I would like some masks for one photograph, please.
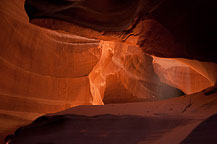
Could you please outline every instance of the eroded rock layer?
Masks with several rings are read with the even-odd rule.
[[[61,0],[56,0],[52,1],[46,0],[26,0],[25,8],[30,19],[30,20],[39,19],[48,19],[46,18],[57,20],[57,19],[76,24],[99,31],[112,32],[111,36],[124,35],[121,40],[125,40],[131,37],[138,40],[134,40],[133,43],[143,48],[145,52],[156,56],[167,57],[178,57],[194,59],[205,61],[217,62],[216,53],[214,53],[214,49],[216,46],[217,18],[215,14],[217,9],[215,1],[211,1],[201,0],[196,2],[187,0],[124,0],[106,0],[102,2],[101,0],[77,0],[73,1]],[[51,22],[58,24],[58,22]],[[65,28],[68,32],[68,28]]]
[[[194,60],[181,59],[177,59],[169,58],[170,59],[164,58],[154,57],[153,63],[154,69],[158,76],[160,77],[161,81],[166,83],[181,90],[186,94],[190,94],[204,90],[204,89],[215,85],[216,84],[217,76],[217,66],[215,63],[201,62]]]
[[[138,37],[129,37],[125,42],[116,37],[108,35],[104,36],[98,32],[94,31],[91,33],[90,29],[83,29],[82,34],[92,35],[97,37],[87,38],[83,36],[79,36],[72,33],[74,31],[65,32],[46,29],[30,24],[24,9],[24,0],[16,1],[9,1],[3,0],[1,3],[1,15],[2,19],[0,26],[2,35],[0,36],[1,44],[0,61],[1,69],[0,74],[1,80],[0,84],[1,100],[2,98],[1,109],[8,111],[25,111],[37,113],[42,113],[51,112],[64,109],[73,106],[91,104],[100,105],[104,103],[139,101],[168,98],[178,96],[183,94],[178,88],[187,93],[192,93],[208,87],[214,85],[216,76],[212,71],[207,71],[207,75],[203,72],[209,67],[204,68],[203,70],[197,67],[193,69],[191,65],[185,65],[186,75],[192,75],[192,68],[197,76],[189,85],[194,88],[190,91],[186,91],[185,87],[180,87],[185,85],[186,81],[179,81],[179,85],[171,80],[175,77],[179,77],[179,69],[183,67],[179,66],[171,72],[175,71],[175,75],[170,73],[170,80],[166,75],[168,72],[161,68],[152,66],[152,57],[145,54],[141,49],[134,45]],[[151,37],[150,32],[156,37],[157,32],[149,28],[153,26],[161,28],[157,22],[151,20],[147,20],[136,27],[134,31],[142,31],[145,38]],[[150,44],[155,47],[162,46],[164,39],[162,38],[161,42],[156,44],[154,40],[144,42],[143,44]],[[80,27],[69,24],[66,26],[73,29]],[[202,80],[202,85],[195,85],[198,81]],[[105,38],[102,40],[97,40],[101,36]],[[208,76],[210,73],[214,74],[212,78]],[[142,24],[142,30],[138,27]],[[215,65],[210,65],[210,67],[215,67]],[[161,77],[159,78],[155,73],[155,72]],[[158,72],[162,71],[163,75]],[[60,26],[58,24],[53,26]]]
[[[57,113],[45,115],[36,119],[32,123],[18,129],[7,138],[8,142],[25,144],[34,143],[58,143],[70,144],[74,142],[81,144],[86,143],[96,143],[111,144],[109,143],[118,144],[123,142],[128,144],[143,143],[149,143],[153,144],[164,143],[182,144],[191,143],[199,143],[203,144],[206,143],[215,144],[217,140],[216,135],[217,129],[214,128],[217,126],[216,119],[217,121],[217,92],[212,93],[207,96],[203,91],[195,94],[187,96],[182,96],[177,98],[169,99],[163,101],[147,102],[134,103],[116,104],[112,104],[100,106],[84,106],[74,107]]]
[[[54,19],[35,19],[31,21],[33,22],[52,29],[43,28],[29,23],[29,19],[24,9],[24,0],[1,0],[0,5],[0,17],[1,15],[0,27],[1,32],[0,39],[0,97],[1,101],[0,106],[0,119],[1,127],[0,136],[5,133],[16,127],[27,123],[38,116],[47,113],[54,112],[78,105],[102,105],[105,103],[116,103],[157,100],[179,96],[183,94],[182,91],[188,94],[200,91],[216,83],[216,65],[212,63],[204,63],[186,60],[172,59],[175,61],[169,67],[160,61],[156,61],[156,57],[145,54],[142,48],[150,49],[155,54],[160,51],[153,49],[160,47],[172,53],[176,51],[173,47],[176,47],[173,38],[165,28],[155,20],[145,20],[138,23],[131,33],[105,33],[82,27]],[[177,64],[177,60],[183,63],[181,65]],[[165,56],[173,56],[169,54]],[[137,47],[139,45],[144,47]]]
[[[93,95],[101,95],[99,97],[104,98],[104,103],[119,102],[125,102],[146,100],[161,99],[182,95],[182,92],[161,82],[157,75],[155,73],[152,64],[152,57],[149,56],[143,53],[142,49],[122,43],[113,42],[107,41],[102,41],[101,44],[102,54],[101,58],[98,63],[90,74],[91,90]]]

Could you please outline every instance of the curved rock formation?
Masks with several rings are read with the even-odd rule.
[[[113,42],[103,41],[101,42],[102,54],[101,58],[98,63],[94,68],[92,72],[90,73],[91,91],[93,95],[101,95],[96,97],[102,97],[105,103],[118,102],[125,102],[147,100],[159,99],[163,99],[178,96],[183,94],[180,91],[160,82],[160,80],[154,72],[152,64],[152,58],[144,54],[142,50],[136,47],[127,45],[128,44]]]
[[[82,105],[103,104],[103,98],[105,103],[122,102],[143,101],[149,99],[153,99],[153,96],[160,99],[168,97],[172,97],[180,95],[180,91],[162,83],[154,73],[151,63],[152,59],[150,57],[143,55],[143,52],[135,47],[131,47],[126,44],[111,42],[105,42],[93,39],[83,37],[61,31],[55,31],[43,28],[30,24],[24,10],[24,1],[10,1],[4,0],[0,2],[1,9],[0,10],[1,19],[0,26],[1,31],[0,40],[1,45],[0,56],[0,63],[1,67],[0,74],[0,95],[1,99],[0,110],[2,117],[1,122],[5,123],[5,119],[9,124],[3,124],[1,134],[7,132],[20,125],[29,121],[42,114],[50,112],[54,112],[78,105]],[[165,93],[166,88],[171,90],[170,94]],[[142,70],[145,64],[149,69]],[[138,50],[135,53],[131,50]],[[149,79],[150,76],[154,79]]]
[[[99,41],[95,39],[91,39],[63,32],[54,31],[38,27],[29,23],[23,7],[24,1],[2,1],[1,5],[5,7],[1,9],[2,20],[0,26],[2,30],[1,41],[1,75],[0,91],[3,102],[1,105],[2,109],[11,110],[41,113],[51,112],[67,108],[72,106],[90,104],[103,104],[104,91],[105,93],[105,100],[112,101],[116,98],[115,93],[118,95],[123,92],[120,97],[124,101],[131,101],[137,99],[143,100],[156,98],[160,99],[168,97],[172,97],[180,95],[180,91],[164,84],[162,84],[155,74],[152,67],[152,58],[144,55],[141,50],[134,46],[129,46],[126,44],[114,42]],[[116,87],[112,88],[113,83],[122,86],[122,88]],[[10,102],[17,103],[16,105],[10,105]],[[171,92],[171,94],[165,93],[166,90]],[[129,97],[125,96],[125,90]],[[113,93],[109,89],[114,89]]]
[[[28,19],[24,12],[23,3],[12,1],[13,2],[2,1],[1,3],[8,9],[1,11],[2,19],[0,26],[2,30],[1,41],[1,54],[0,52],[1,60],[1,96],[4,101],[2,104],[7,105],[12,101],[19,101],[17,105],[7,106],[7,109],[15,110],[14,109],[22,111],[28,109],[28,111],[37,112],[46,112],[54,111],[77,105],[77,103],[84,104],[91,104],[93,99],[89,89],[89,80],[88,75],[99,59],[100,55],[100,50],[98,49],[99,41],[82,37],[60,33],[37,27],[28,23]],[[7,8],[5,4],[10,4]],[[22,105],[18,104],[23,103]]]
[[[161,81],[166,83],[181,90],[186,94],[191,94],[197,92],[199,92],[207,88],[215,85],[217,81],[217,64],[213,63],[204,62],[200,62],[195,60],[180,59],[170,58],[171,59],[166,58],[162,58],[154,57],[153,63],[154,69],[158,76],[160,77]]]
[[[125,37],[121,40],[131,37],[137,38],[133,43],[143,48],[145,52],[156,56],[167,57],[178,57],[194,59],[205,61],[217,62],[216,56],[213,52],[215,46],[217,29],[216,27],[217,23],[215,14],[217,8],[214,1],[210,2],[203,0],[197,2],[185,0],[181,1],[177,0],[128,0],[124,1],[120,0],[107,0],[102,2],[101,0],[83,0],[85,1],[78,0],[74,1],[60,0],[51,1],[45,0],[26,0],[25,6],[27,13],[31,20],[42,18],[47,19],[60,19],[67,22],[78,24],[85,27],[94,29],[98,31],[113,32],[117,32],[112,34],[113,36],[122,34]],[[67,32],[68,28],[66,28]]]
[[[124,0],[126,1],[121,0],[115,1],[117,0],[103,0],[105,1],[97,0],[75,0],[71,1],[65,0],[56,0],[52,1],[48,0],[40,0],[36,1],[32,0],[27,0],[25,4],[25,8],[30,19],[37,18],[54,18],[64,20],[68,22],[72,22],[75,23],[98,30],[103,31],[103,30],[110,31],[118,31],[126,29],[131,23],[135,17],[139,12],[141,6],[139,4],[139,0]]]
[[[182,62],[181,66],[176,62],[169,66],[171,71],[168,72],[167,65],[148,54],[158,55],[166,57],[188,57],[185,50],[176,48],[182,48],[181,46],[177,46],[176,39],[164,26],[156,20],[137,17],[142,11],[137,11],[139,1],[134,2],[130,0],[124,2],[125,5],[120,4],[124,1],[112,1],[107,0],[106,6],[101,8],[102,1],[98,6],[91,3],[98,0],[80,2],[83,5],[76,5],[75,1],[62,1],[64,6],[60,6],[58,10],[68,10],[67,6],[73,2],[73,7],[80,6],[77,12],[81,12],[83,7],[87,10],[95,13],[99,11],[101,18],[105,13],[106,17],[101,22],[97,17],[92,21],[92,27],[96,27],[100,25],[105,28],[103,32],[84,27],[80,22],[81,26],[54,19],[57,17],[45,18],[41,19],[41,16],[31,20],[33,24],[29,23],[29,18],[26,13],[24,7],[25,0],[1,0],[0,5],[0,29],[1,33],[0,38],[0,96],[1,100],[0,107],[1,136],[19,126],[27,123],[38,116],[43,114],[53,112],[80,105],[102,105],[105,103],[116,103],[149,101],[158,100],[180,96],[184,92],[188,94],[200,91],[216,83],[216,64],[210,63],[202,63],[195,61],[173,59]],[[44,15],[43,10],[48,11],[53,7],[52,15],[57,13],[56,8],[59,1],[55,0],[48,3],[46,8],[39,9],[35,12]],[[155,10],[154,6],[158,7],[159,1],[153,1],[154,3],[147,1],[141,5],[149,11]],[[49,1],[31,1],[31,7],[28,7],[30,0],[27,0],[26,9],[30,8],[34,11],[35,6],[42,7],[40,2],[44,3]],[[118,14],[119,12],[109,13],[115,9],[121,9],[124,13],[132,3],[132,8],[128,12],[129,15],[122,17],[122,13]],[[81,17],[75,20],[85,23],[89,21]],[[212,56],[201,60],[215,61]],[[186,76],[190,76],[191,83],[187,82]],[[110,20],[116,21],[108,28]],[[119,32],[110,32],[111,28],[115,30],[122,30]],[[116,13],[118,17],[124,19],[113,19]],[[77,13],[77,16],[83,16],[86,13]],[[59,17],[63,17],[65,13],[60,13]],[[195,58],[192,54],[189,58]],[[54,5],[50,5],[50,3],[57,3]],[[96,18],[99,21],[93,22]],[[130,13],[135,9],[135,13]],[[120,25],[115,25],[121,21]],[[87,8],[91,6],[92,10]],[[186,87],[186,81],[189,87]],[[112,6],[111,9],[107,6]]]
[[[140,143],[149,143],[153,144],[162,143],[171,143],[175,144],[184,143],[208,143],[215,144],[217,139],[216,136],[216,129],[217,97],[217,92],[208,96],[201,92],[187,97],[185,96],[172,99],[168,99],[163,101],[120,104],[114,104],[99,106],[83,106],[75,107],[53,114],[46,115],[38,118],[30,124],[18,129],[14,134],[8,137],[8,141],[10,140],[14,143],[61,143],[70,143],[75,142],[80,144],[87,143],[95,143],[95,142],[108,144],[112,143],[117,144],[122,142],[131,144]],[[189,107],[189,102],[193,103]]]

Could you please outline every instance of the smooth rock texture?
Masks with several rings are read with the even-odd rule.
[[[123,43],[107,41],[101,41],[94,39],[87,38],[64,32],[46,29],[30,24],[24,10],[24,1],[7,1],[5,0],[1,2],[1,12],[2,20],[0,24],[2,34],[0,38],[1,42],[1,72],[1,76],[0,89],[2,102],[0,107],[7,111],[15,111],[40,113],[53,112],[77,105],[96,104],[103,104],[104,93],[105,91],[105,99],[108,103],[114,101],[117,96],[121,95],[120,101],[128,101],[152,99],[162,99],[177,96],[181,94],[179,90],[161,83],[154,71],[151,63],[153,59],[149,56],[145,56],[141,49]],[[111,87],[116,84],[121,87]],[[125,97],[125,91],[129,96]],[[166,94],[165,91],[172,92]]]
[[[166,57],[174,57],[195,59],[203,61],[217,62],[216,54],[214,50],[216,46],[217,20],[216,22],[217,16],[215,15],[217,8],[215,1],[211,1],[201,0],[197,2],[196,1],[182,0],[128,0],[124,1],[106,0],[102,2],[101,0],[83,0],[85,1],[77,0],[75,1],[59,0],[50,1],[46,0],[27,0],[25,6],[28,15],[31,21],[35,19],[49,19],[53,19],[51,23],[60,24],[59,22],[54,22],[58,19],[73,24],[77,24],[83,27],[90,28],[104,33],[111,32],[109,35],[111,35],[117,39],[125,40],[129,38],[134,39],[133,43],[142,48],[145,52],[155,56]],[[63,26],[52,26],[53,24],[48,27],[61,27],[67,31],[70,29]],[[38,24],[47,27],[46,21],[44,24]]]
[[[186,57],[185,52],[181,50],[177,54],[177,48],[175,40],[172,34],[163,26],[157,21],[153,19],[143,20],[137,23],[135,19],[131,19],[127,25],[124,24],[118,27],[128,27],[129,31],[119,32],[102,32],[69,23],[59,20],[47,18],[43,19],[38,18],[31,20],[31,24],[24,8],[25,0],[1,0],[0,5],[0,14],[1,18],[0,25],[0,68],[0,125],[0,139],[17,128],[30,122],[37,117],[47,113],[52,113],[72,107],[80,105],[102,105],[105,103],[118,103],[135,102],[159,100],[176,97],[184,94],[197,92],[216,83],[216,65],[212,63],[205,63],[201,65],[200,62],[190,61],[183,59],[182,62],[185,63],[184,76],[192,76],[191,83],[181,77],[182,65],[174,68],[170,73],[165,69],[165,65],[160,63],[160,67],[152,64],[153,60],[152,56],[146,54],[152,54],[167,57]],[[174,80],[176,77],[180,80],[178,84]],[[190,88],[182,87],[187,83]],[[128,1],[127,8],[132,1]],[[168,52],[167,54],[161,54],[161,52]],[[213,61],[213,58],[205,60]],[[163,47],[164,51],[158,49]],[[197,84],[202,81],[204,84]]]
[[[25,14],[23,7],[24,2],[16,1],[7,2],[2,0],[1,4],[7,10],[1,9],[2,20],[0,26],[2,30],[1,41],[1,54],[0,52],[1,60],[1,89],[0,91],[4,101],[1,105],[8,105],[7,102],[16,101],[16,99],[24,104],[13,105],[6,108],[19,110],[19,107],[28,108],[29,111],[40,112],[53,111],[62,109],[79,104],[91,104],[93,99],[89,89],[89,80],[88,75],[99,59],[100,55],[100,49],[98,49],[99,41],[73,35],[63,34],[65,33],[59,33],[45,29],[29,24],[28,19]],[[34,109],[34,103],[41,105]]]
[[[34,144],[41,143],[66,144],[84,144],[82,143],[92,144],[96,143],[101,144],[117,144],[121,143],[134,144],[139,143],[142,141],[146,140],[146,142],[151,139],[156,139],[162,136],[158,134],[160,130],[165,131],[168,129],[174,129],[180,126],[187,125],[190,123],[195,123],[199,121],[185,118],[172,118],[149,117],[145,117],[133,115],[111,115],[109,114],[92,116],[74,115],[70,114],[67,115],[62,115],[49,117],[45,116],[37,119],[30,125],[17,130],[15,136],[12,136],[12,143],[19,144],[26,144],[30,143]],[[153,135],[157,135],[156,137]],[[49,129],[46,128],[49,127]]]
[[[19,126],[29,122],[38,116],[50,112],[54,112],[78,105],[104,104],[103,99],[105,92],[105,99],[106,103],[117,102],[142,101],[149,99],[158,94],[157,92],[162,86],[167,87],[179,93],[180,91],[163,84],[159,84],[159,80],[153,84],[150,88],[139,84],[135,85],[137,89],[144,89],[136,92],[136,89],[132,89],[130,83],[135,84],[136,80],[142,78],[136,71],[137,67],[142,67],[142,64],[151,63],[151,57],[148,61],[136,60],[141,58],[144,60],[141,54],[130,52],[129,57],[136,57],[135,62],[132,61],[133,58],[127,59],[121,63],[126,65],[127,69],[131,70],[135,76],[131,76],[126,72],[122,74],[127,75],[126,78],[120,75],[124,68],[122,68],[113,62],[112,59],[120,59],[118,52],[122,53],[123,58],[128,57],[128,54],[124,54],[129,50],[128,45],[118,48],[120,44],[111,42],[113,47],[109,48],[107,42],[100,42],[99,40],[87,38],[62,31],[55,31],[43,28],[30,24],[27,16],[24,10],[24,0],[11,0],[13,1],[2,0],[0,3],[0,12],[1,18],[0,27],[1,31],[0,40],[1,45],[0,50],[0,97],[1,101],[0,106],[1,120],[1,137]],[[100,73],[104,73],[109,76],[104,80],[102,80],[102,87],[97,81],[100,77],[97,73],[98,68]],[[157,78],[150,65],[147,75]],[[115,57],[112,57],[109,49],[114,50],[115,46]],[[116,67],[117,70],[109,68],[107,64],[111,60],[111,67]],[[112,87],[119,83],[122,87]],[[112,73],[115,73],[113,81],[109,78],[113,76]],[[120,100],[115,100],[118,96],[122,96]],[[146,79],[147,83],[152,83],[151,81]],[[125,90],[129,96],[124,95]],[[147,72],[139,70],[143,74]],[[137,74],[141,78],[136,78]],[[136,67],[130,68],[136,64]],[[141,95],[143,90],[145,94]],[[164,94],[165,98],[168,96]]]
[[[24,0],[16,0],[10,1],[4,0],[0,2],[0,14],[1,18],[0,25],[0,32],[1,30],[0,41],[1,46],[0,49],[0,101],[0,134],[1,144],[6,134],[16,128],[30,122],[35,118],[43,114],[50,112],[54,112],[78,105],[88,105],[92,104],[93,98],[90,90],[90,86],[88,74],[90,73],[100,58],[101,52],[99,48],[99,41],[71,34],[61,33],[38,27],[29,23],[28,18],[24,10]]]
[[[105,103],[110,103],[115,101],[118,102],[124,102],[148,100],[163,99],[177,96],[182,95],[182,92],[161,82],[157,75],[154,72],[152,64],[152,57],[148,56],[143,53],[142,49],[138,49],[137,47],[131,46],[126,45],[128,44],[113,42],[103,41],[101,42],[102,54],[101,58],[98,64],[94,67],[93,71],[89,74],[91,85],[91,90],[92,94],[103,99]]]
[[[46,115],[37,119],[30,124],[17,130],[10,138],[11,142],[16,144],[35,143],[52,143],[56,144],[69,143],[73,143],[80,144],[84,143],[93,144],[93,143],[106,144],[115,143],[113,144],[124,143],[134,144],[137,143],[142,144],[151,143],[149,144],[170,143],[177,144],[182,143],[186,144],[187,143],[204,143],[208,142],[211,144],[216,144],[216,128],[217,98],[217,93],[213,93],[209,95],[205,95],[204,91],[196,94],[165,100],[164,101],[118,104],[111,104],[100,106],[80,106],[68,109],[57,113]]]
[[[181,90],[186,94],[190,94],[202,91],[202,90],[215,85],[216,84],[217,76],[217,66],[215,63],[201,62],[194,60],[181,59],[167,58],[163,58],[153,57],[153,63],[154,69],[157,74],[160,78],[161,81],[166,83]]]

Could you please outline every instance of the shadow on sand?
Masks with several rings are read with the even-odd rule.
[[[12,144],[34,144],[38,143],[42,144],[119,144],[123,143],[128,144],[135,144],[141,141],[145,141],[155,139],[155,140],[162,136],[162,132],[163,133],[178,126],[187,124],[190,120],[186,119],[178,118],[145,117],[132,115],[109,115],[111,114],[93,116],[89,116],[66,114],[68,115],[44,116],[40,117],[34,121],[29,125],[18,129],[13,136],[9,136],[12,141]]]
[[[192,131],[190,135],[186,137],[186,139],[182,141],[182,144],[216,144],[217,142],[217,114],[215,114],[204,121]]]
[[[109,114],[93,116],[89,116],[66,114],[67,115],[45,116],[40,117],[27,126],[19,128],[15,133],[16,134],[10,136],[11,142],[13,144],[69,144],[119,144],[123,143],[128,144],[134,144],[145,141],[147,142],[154,141],[161,138],[162,136],[167,134],[167,132],[177,127],[183,126],[187,124],[192,121],[191,119],[164,117],[145,117],[133,115],[111,115]],[[217,142],[217,114],[207,119],[194,129],[190,135],[186,137],[186,139],[182,141],[182,144],[195,144],[206,143],[213,144]]]

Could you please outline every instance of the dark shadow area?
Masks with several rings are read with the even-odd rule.
[[[182,141],[182,144],[216,144],[217,142],[217,135],[216,137],[217,131],[217,114],[214,115],[210,117],[193,130],[190,135],[188,135],[186,139]]]
[[[158,139],[164,134],[168,131],[180,125],[184,125],[192,120],[180,118],[164,118],[148,117],[144,117],[132,115],[103,115],[93,116],[73,115],[67,114],[69,115],[45,116],[40,117],[34,121],[29,125],[18,129],[13,136],[8,137],[12,140],[12,144],[50,144],[122,144],[120,143],[129,144],[135,144],[141,141],[152,139]]]
[[[53,18],[66,21],[97,30],[102,31],[121,31],[127,28],[131,23],[135,17],[138,13],[140,8],[139,1],[141,0],[83,0],[75,0],[71,1],[67,0],[26,0],[25,5],[25,9],[30,19],[39,18]]]
[[[25,0],[25,9],[30,20],[45,19],[44,23],[40,21],[38,25],[51,28],[53,23],[60,25],[62,25],[54,20],[60,20],[99,31],[110,32],[124,32],[131,33],[139,22],[145,19],[155,19],[159,24],[164,26],[172,35],[174,37],[176,50],[170,52],[161,47],[154,48],[152,51],[146,50],[146,52],[157,56],[166,57],[178,57],[194,59],[204,61],[217,62],[215,50],[217,38],[217,14],[216,16],[217,6],[215,1],[199,0],[156,0],[89,0],[75,0],[71,1],[67,0]],[[142,43],[147,41],[142,39],[139,45],[143,48]],[[55,19],[48,23],[46,19]],[[161,35],[160,33],[155,35]]]
[[[152,12],[152,16],[161,24],[168,30],[172,33],[176,40],[176,43],[180,44],[186,49],[189,58],[202,60],[203,61],[210,61],[217,62],[216,53],[214,52],[216,47],[217,35],[217,14],[216,16],[217,10],[217,6],[216,1],[198,0],[164,0],[164,2],[156,9]]]

